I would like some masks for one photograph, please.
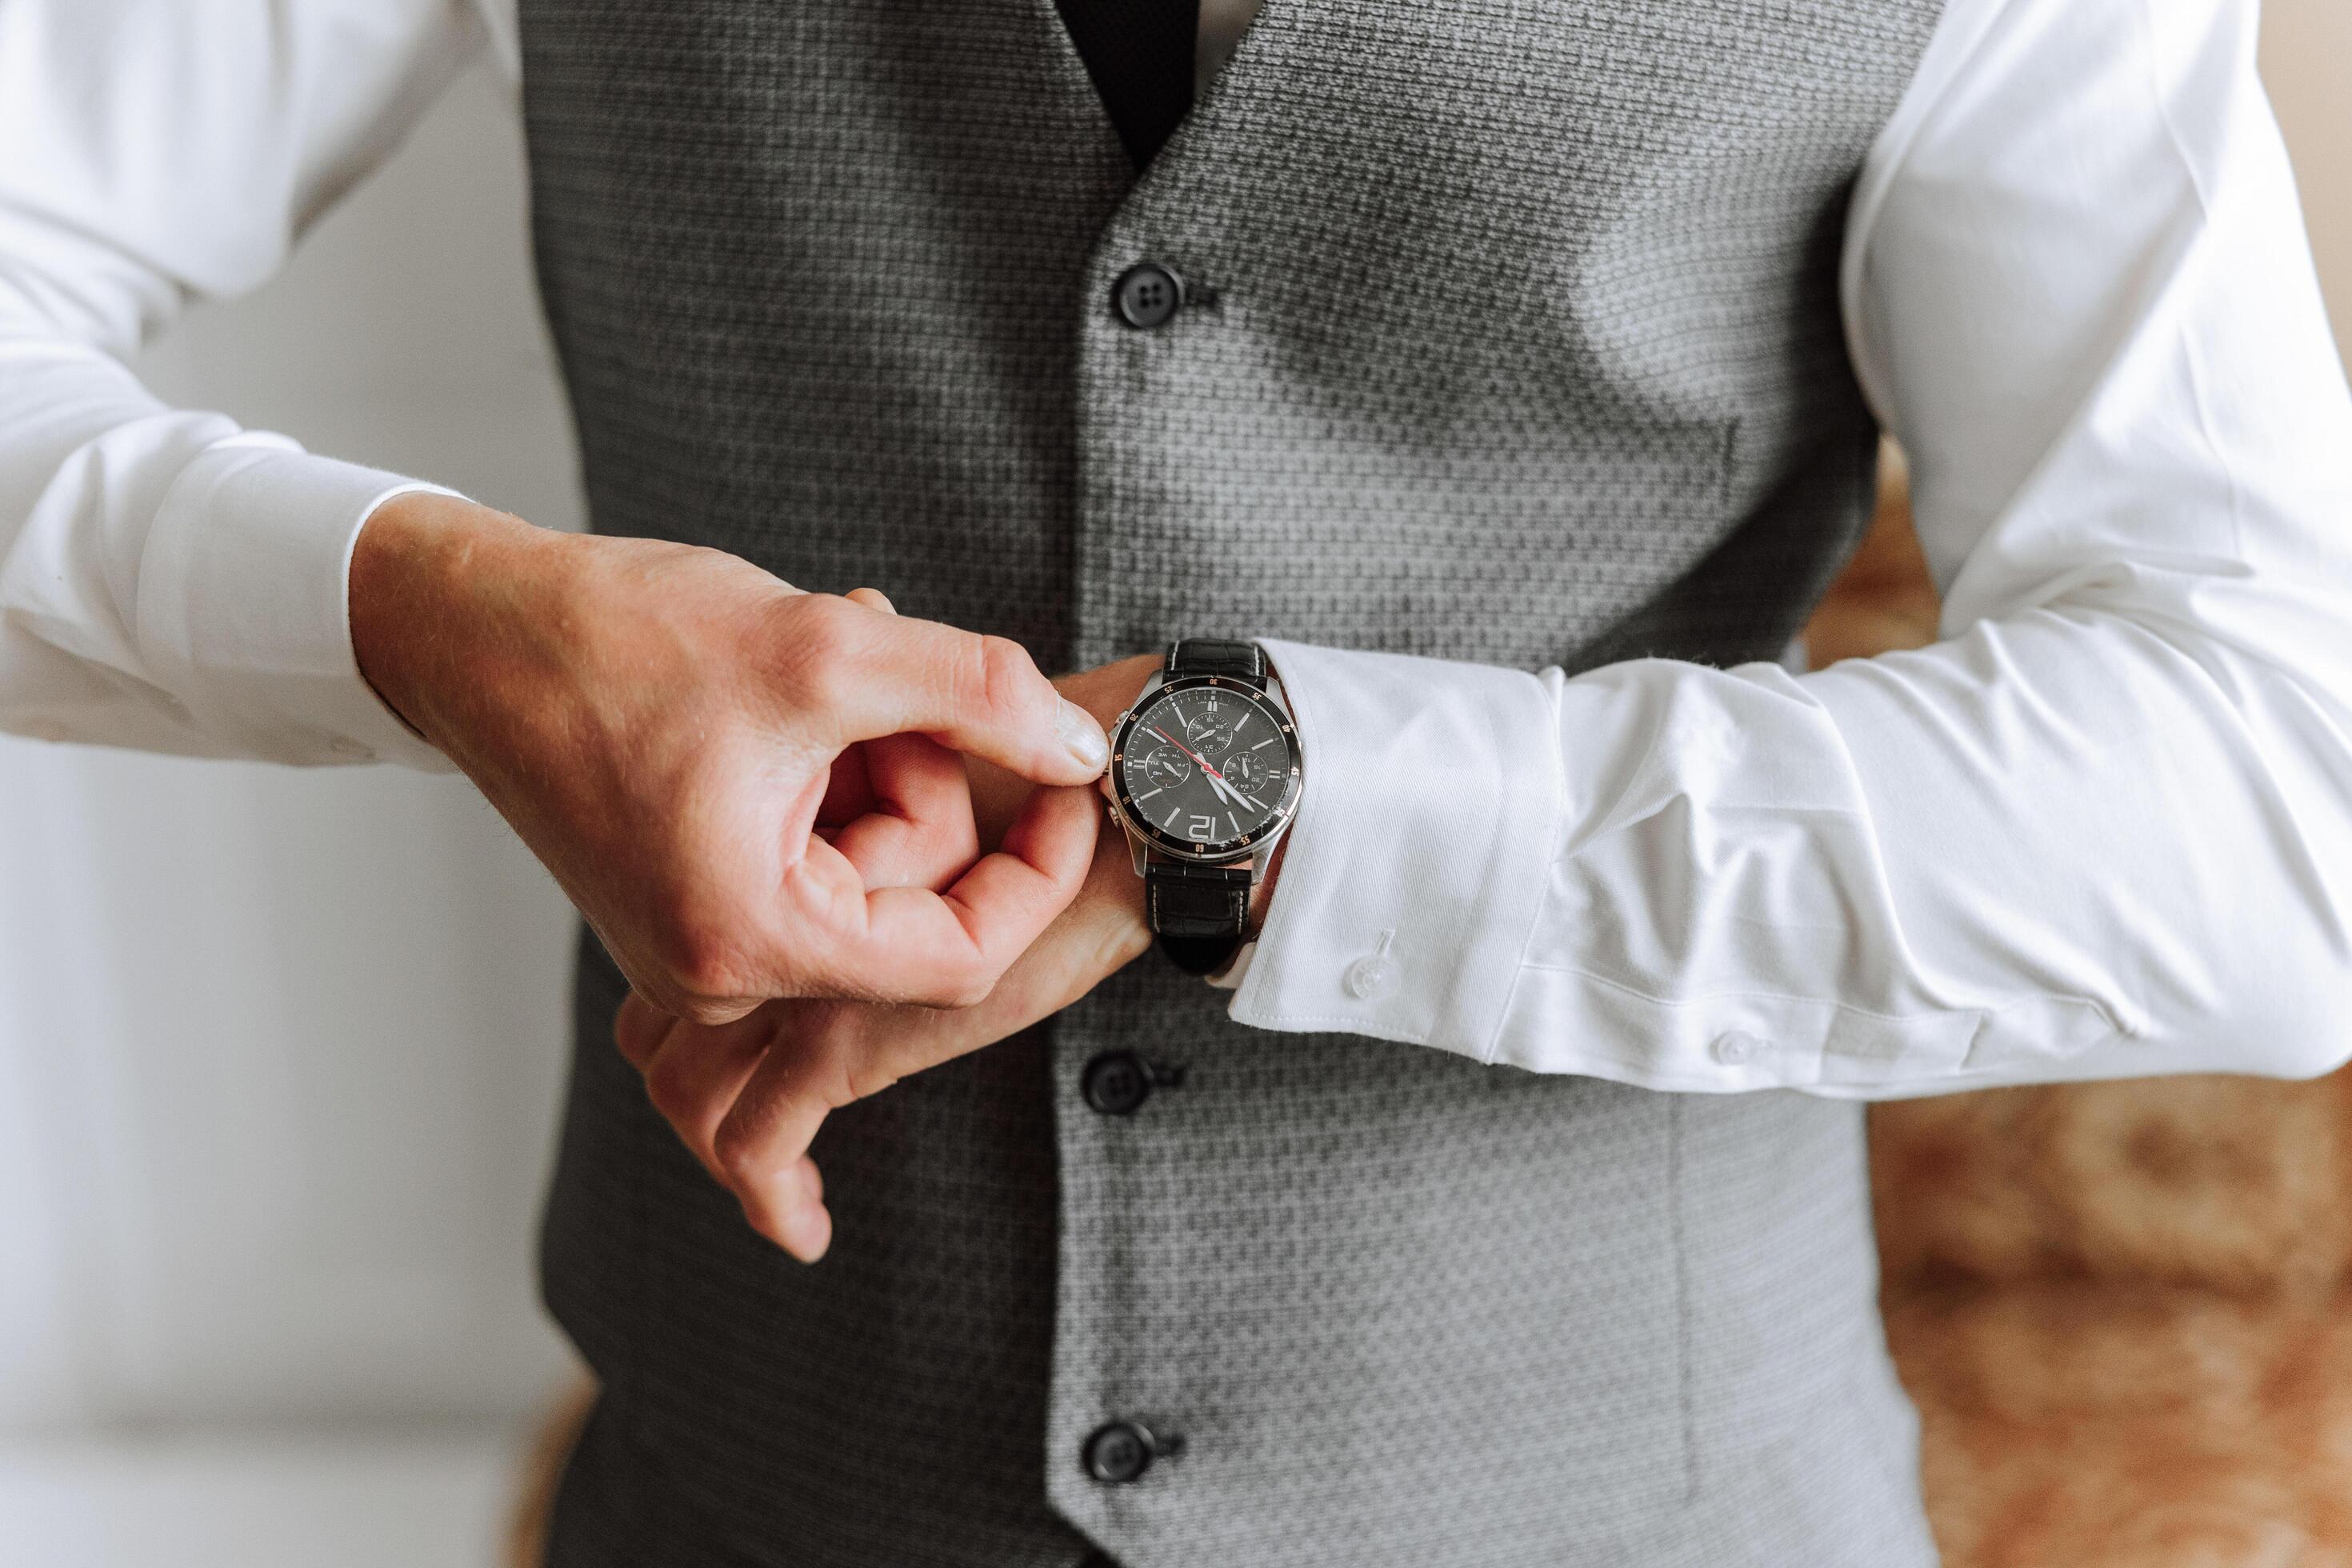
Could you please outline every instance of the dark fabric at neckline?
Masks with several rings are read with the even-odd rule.
[[[1139,174],[1192,106],[1200,0],[1055,0],[1060,16],[1137,171]]]

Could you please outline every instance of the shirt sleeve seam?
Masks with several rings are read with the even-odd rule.
[[[1549,868],[1558,858],[1557,847],[1563,831],[1566,796],[1565,765],[1560,753],[1560,711],[1555,685],[1536,677],[1545,710],[1542,750],[1548,790],[1539,855],[1546,872],[1532,898],[1528,899],[1511,971],[1476,1058],[1482,1064],[1493,1065],[1499,1051],[1520,975],[1528,967],[1549,893]],[[1491,699],[1483,705],[1498,761],[1503,757],[1504,726],[1498,722]],[[1499,842],[1508,826],[1508,813],[1497,809],[1495,847],[1490,854],[1508,852]]]
[[[1864,302],[1871,247],[1882,212],[1931,118],[1969,70],[2011,0],[1948,0],[1937,28],[1953,26],[1966,6],[1972,10],[1976,31],[1941,80],[1927,84],[1932,95],[1916,98],[1908,91],[1900,99],[1864,162],[1849,215],[1840,270],[1841,313],[1848,343],[1848,353],[1868,405],[1881,425],[1900,437],[1900,430],[1864,320]],[[1934,54],[1937,38],[1931,36],[1923,68]]]
[[[1990,1019],[2020,1008],[2057,1005],[2092,1012],[2115,1033],[2130,1038],[2140,1032],[2119,1021],[2113,1011],[2096,999],[2050,994],[2017,997],[2007,1001],[1898,1012],[1872,1008],[1837,997],[1815,996],[1762,989],[1723,990],[1685,996],[1666,995],[1572,964],[1530,961],[1522,966],[1532,971],[1567,974],[1660,1007],[1683,1008],[1728,1001],[1765,1000],[1826,1008],[1880,1022],[1900,1025],[1958,1016]]]
[[[2216,436],[2203,362],[2193,334],[2176,317],[2170,328],[2180,347],[2189,398],[2195,413],[2199,437],[2222,475],[2229,498],[2231,544],[2240,559],[2245,559],[2242,480],[2224,445]],[[2178,163],[2198,210],[2200,229],[2210,232],[2217,218],[2203,174],[2180,131],[2158,71],[2160,54],[2157,20],[2147,0],[2140,0],[2138,13],[2147,43],[2144,54],[2151,101],[2167,142]]]

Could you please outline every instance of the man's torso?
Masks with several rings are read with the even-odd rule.
[[[726,547],[810,588],[884,587],[904,610],[1015,637],[1051,667],[1083,666],[1192,633],[1260,635],[1529,667],[1652,653],[1724,663],[1778,652],[1863,523],[1874,440],[1838,334],[1834,267],[1846,190],[1934,23],[1932,0],[1399,6],[1361,0],[1276,0],[1139,182],[1048,0],[642,5],[548,0],[523,8],[541,282],[573,393],[596,525]],[[1879,1342],[1857,1111],[1792,1096],[1683,1097],[1513,1073],[1360,1037],[1249,1035],[1196,985],[1139,964],[1040,1030],[909,1081],[831,1121],[817,1151],[838,1225],[834,1256],[807,1270],[761,1243],[669,1138],[603,1037],[618,980],[593,951],[582,969],[580,1060],[546,1243],[550,1298],[604,1380],[608,1405],[570,1505],[562,1562],[656,1561],[656,1536],[778,1563],[1074,1563],[1091,1538],[1134,1568],[1183,1563],[1926,1563],[1905,1407]],[[1077,1462],[1086,1434],[1119,1417],[1183,1433],[1186,1450],[1126,1487],[1092,1480]],[[1097,1113],[1077,1092],[1085,1062],[1126,1048],[1185,1069],[1132,1117]],[[1111,279],[1150,258],[1214,296],[1147,331],[1110,312]]]

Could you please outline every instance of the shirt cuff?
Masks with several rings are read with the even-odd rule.
[[[1238,1022],[1273,1030],[1343,1032],[1428,1046],[1489,1061],[1544,891],[1563,805],[1553,693],[1534,675],[1496,667],[1264,641],[1298,729],[1303,771],[1302,798],[1263,929],[1228,1013]]]
[[[384,500],[410,491],[456,492],[387,472],[310,454],[285,438],[254,432],[211,447],[186,466],[163,500],[142,556],[136,633],[142,656],[161,685],[206,732],[251,754],[299,764],[392,761],[431,771],[451,771],[453,765],[383,703],[360,672],[351,640],[347,582],[352,552],[362,526]]]

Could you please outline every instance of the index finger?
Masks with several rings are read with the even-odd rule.
[[[864,930],[837,941],[824,961],[825,977],[833,993],[953,1007],[969,1005],[985,997],[997,980],[1077,895],[1091,867],[1100,807],[1091,790],[1071,788],[1039,790],[1006,835],[1003,848],[982,858],[944,893],[909,887],[875,889],[866,894]]]

